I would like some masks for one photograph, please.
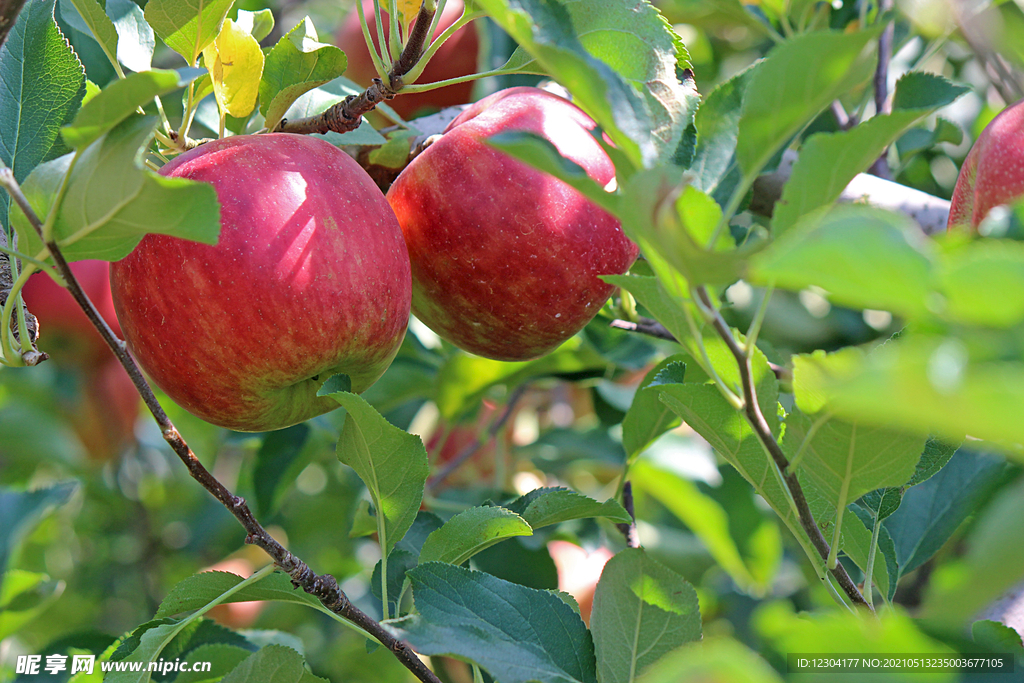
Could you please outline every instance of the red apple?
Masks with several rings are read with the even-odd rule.
[[[129,347],[156,384],[187,410],[214,424],[241,431],[265,431],[283,428],[338,407],[335,401],[315,395],[329,376],[342,372],[351,378],[353,391],[362,392],[380,377],[397,353],[408,322],[410,299],[410,265],[398,224],[381,191],[349,155],[319,139],[289,133],[232,137],[210,142],[176,158],[161,169],[161,174],[211,183],[221,203],[221,235],[216,247],[161,235],[148,235],[128,257],[111,265],[112,298]]]
[[[993,207],[1011,203],[1024,195],[1024,100],[1008,107],[998,114],[984,129],[967,156],[960,171],[952,197],[948,226],[950,230],[960,229],[975,231]]]
[[[441,138],[410,163],[391,186],[387,196],[402,226],[413,267],[413,312],[437,334],[469,352],[499,360],[520,361],[545,355],[584,327],[595,315],[614,289],[598,276],[627,272],[639,250],[623,233],[618,220],[563,182],[514,159],[484,144],[486,138],[505,131],[526,131],[543,136],[603,186],[614,178],[614,165],[590,132],[597,125],[582,111],[563,98],[535,88],[519,87],[498,92],[471,106],[450,124]]]
[[[37,273],[30,277],[22,290],[24,300],[30,311],[37,316],[40,326],[40,348],[49,352],[58,363],[80,364],[91,367],[113,356],[102,338],[66,288],[59,285],[49,276],[44,273]],[[114,333],[120,337],[121,331],[114,311],[109,282],[109,266],[107,262],[94,260],[84,260],[69,264],[70,268],[85,292]]]
[[[471,23],[455,32],[435,54],[417,80],[417,84],[425,84],[469,75],[476,72],[479,49],[479,39],[476,27]],[[353,9],[342,24],[337,36],[337,45],[347,54],[348,64],[345,76],[366,88],[377,75],[364,39],[357,10]],[[402,117],[407,118],[425,109],[440,109],[470,101],[474,82],[470,81],[420,93],[401,94],[387,103]],[[462,0],[448,0],[434,33],[434,39],[460,18],[464,8]],[[373,3],[369,0],[362,4],[374,45],[379,48]],[[389,19],[384,14],[383,29],[386,37],[389,30]]]

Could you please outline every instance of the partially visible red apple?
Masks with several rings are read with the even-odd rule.
[[[417,84],[425,84],[469,75],[476,72],[479,49],[479,38],[475,24],[470,24],[455,32],[437,51],[417,80]],[[342,24],[337,36],[337,45],[347,54],[348,64],[345,76],[366,88],[377,75],[364,39],[357,10],[353,9]],[[421,93],[400,94],[388,103],[404,119],[426,109],[440,109],[470,101],[473,83],[469,81]],[[448,0],[436,28],[433,38],[437,37],[460,18],[464,8],[462,0]],[[379,49],[377,27],[372,0],[364,0],[363,7],[369,30],[375,45]],[[383,30],[386,37],[389,30],[389,20],[386,13],[383,17]]]
[[[160,169],[163,175],[211,183],[221,203],[221,235],[216,247],[162,235],[148,235],[128,257],[111,265],[113,302],[130,348],[154,382],[185,409],[214,424],[241,431],[264,431],[284,428],[338,407],[335,401],[315,394],[326,379],[337,372],[350,376],[353,391],[362,392],[378,379],[396,355],[407,326],[410,302],[410,265],[398,223],[385,198],[366,173],[343,151],[319,139],[289,133],[230,137],[210,142],[178,157]]]
[[[402,226],[412,263],[414,313],[443,338],[472,353],[504,361],[530,360],[548,353],[588,324],[614,289],[598,276],[627,272],[639,250],[623,233],[618,220],[563,182],[485,145],[484,139],[504,131],[527,131],[544,137],[603,186],[614,178],[614,166],[591,132],[597,125],[582,111],[563,98],[536,88],[518,87],[496,93],[471,106],[450,124],[441,138],[410,163],[391,186],[387,196]]]
[[[141,399],[132,381],[117,359],[112,356],[98,366],[86,369],[82,373],[83,390],[69,410],[69,420],[92,459],[101,462],[116,457],[135,440],[135,424],[140,413]]]
[[[1008,204],[1024,196],[1024,100],[1008,107],[998,114],[983,130],[965,159],[953,192],[947,229],[977,231],[978,227],[991,210],[998,205]]]
[[[223,625],[233,629],[243,629],[251,627],[255,622],[262,611],[264,605],[263,601],[224,602],[212,608],[206,615]],[[215,571],[231,573],[243,578],[247,578],[253,574],[255,570],[253,563],[246,559],[237,557],[223,560],[200,571],[202,572]]]
[[[59,285],[49,276],[44,273],[36,273],[29,278],[22,290],[24,300],[29,309],[39,320],[41,334],[39,344],[41,349],[48,352],[57,363],[92,366],[113,355],[102,338],[66,288]],[[117,336],[121,337],[121,330],[114,311],[109,282],[109,265],[106,261],[84,260],[71,263],[70,267],[77,280],[100,314]]]
[[[581,617],[589,625],[595,591],[606,563],[614,554],[603,546],[589,553],[579,546],[568,541],[554,540],[548,543],[547,548],[556,566],[558,577],[558,589],[573,596],[579,605]]]

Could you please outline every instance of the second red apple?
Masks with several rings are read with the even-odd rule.
[[[591,133],[597,125],[579,108],[562,98],[536,88],[520,87],[497,92],[470,107],[451,123],[441,138],[411,162],[387,192],[409,247],[413,280],[413,313],[440,336],[467,351],[493,359],[517,361],[541,357],[581,330],[596,314],[613,290],[599,276],[625,273],[637,257],[639,248],[624,235],[618,220],[565,183],[484,144],[486,139],[504,131],[525,131],[544,137],[604,187],[616,176],[613,164]]]

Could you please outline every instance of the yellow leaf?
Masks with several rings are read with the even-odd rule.
[[[400,19],[402,23],[405,27],[406,31],[416,17],[423,0],[392,0],[386,4],[389,6],[393,3]]]
[[[211,75],[215,97],[222,112],[237,117],[247,116],[255,107],[264,64],[264,56],[255,38],[248,32],[242,29],[231,20],[226,18],[219,36],[203,52],[204,62]]]

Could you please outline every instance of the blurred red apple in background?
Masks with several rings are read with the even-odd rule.
[[[417,80],[417,84],[425,84],[469,75],[476,72],[480,43],[476,26],[472,23],[455,32],[435,54]],[[345,77],[367,88],[377,75],[361,29],[358,13],[354,8],[342,24],[337,36],[337,45],[347,54],[348,64]],[[468,81],[421,93],[400,94],[388,103],[404,119],[426,109],[440,109],[470,101],[474,82]],[[433,37],[434,39],[460,18],[464,8],[462,0],[450,0],[445,6]],[[362,4],[374,45],[379,49],[373,2],[369,0]],[[389,30],[389,20],[386,13],[383,17],[383,30],[386,37]]]
[[[582,618],[589,625],[595,590],[605,565],[614,554],[604,546],[590,552],[571,542],[558,540],[548,542],[547,548],[556,566],[558,577],[558,589],[573,596],[579,605]]]
[[[337,408],[335,400],[315,395],[325,380],[339,372],[351,377],[353,391],[362,392],[381,376],[399,349],[409,319],[410,285],[409,257],[397,222],[382,193],[354,160],[334,146],[316,138],[287,134],[230,137],[210,142],[174,159],[160,170],[163,175],[207,182],[215,187],[221,204],[221,234],[216,247],[162,235],[148,235],[128,257],[111,265],[112,299],[130,348],[154,382],[185,409],[214,424],[241,431],[264,431],[282,428]]]
[[[484,139],[505,131],[527,131],[544,137],[603,186],[614,178],[614,166],[591,132],[597,125],[582,111],[563,98],[536,88],[517,87],[495,93],[468,108],[449,125],[442,137],[411,162],[392,185],[387,195],[402,227],[412,262],[414,314],[439,335],[465,350],[489,358],[509,361],[528,360],[548,353],[588,324],[615,288],[601,280],[599,275],[626,273],[638,255],[638,249],[623,233],[618,220],[563,182],[485,145]]]
[[[978,227],[994,206],[1011,203],[1024,195],[1024,101],[1009,106],[997,115],[981,133],[963,163],[952,195],[948,229],[977,231]]]
[[[62,408],[90,457],[98,461],[104,461],[117,456],[134,441],[134,427],[140,411],[141,399],[131,380],[67,289],[57,284],[46,273],[37,273],[29,278],[21,292],[30,310],[39,320],[41,334],[39,347],[51,354],[51,362],[77,375],[82,390],[62,403]],[[109,265],[106,261],[85,260],[71,263],[70,267],[83,290],[118,338],[122,333],[114,311],[109,281]]]
[[[112,353],[67,289],[59,285],[46,273],[36,273],[29,278],[22,290],[24,300],[30,311],[37,316],[40,326],[39,348],[50,353],[54,361],[60,364],[81,363],[91,365],[112,356]],[[109,280],[109,265],[106,261],[84,260],[71,263],[70,267],[77,280],[100,314],[117,336],[121,337],[121,330],[114,311]]]

